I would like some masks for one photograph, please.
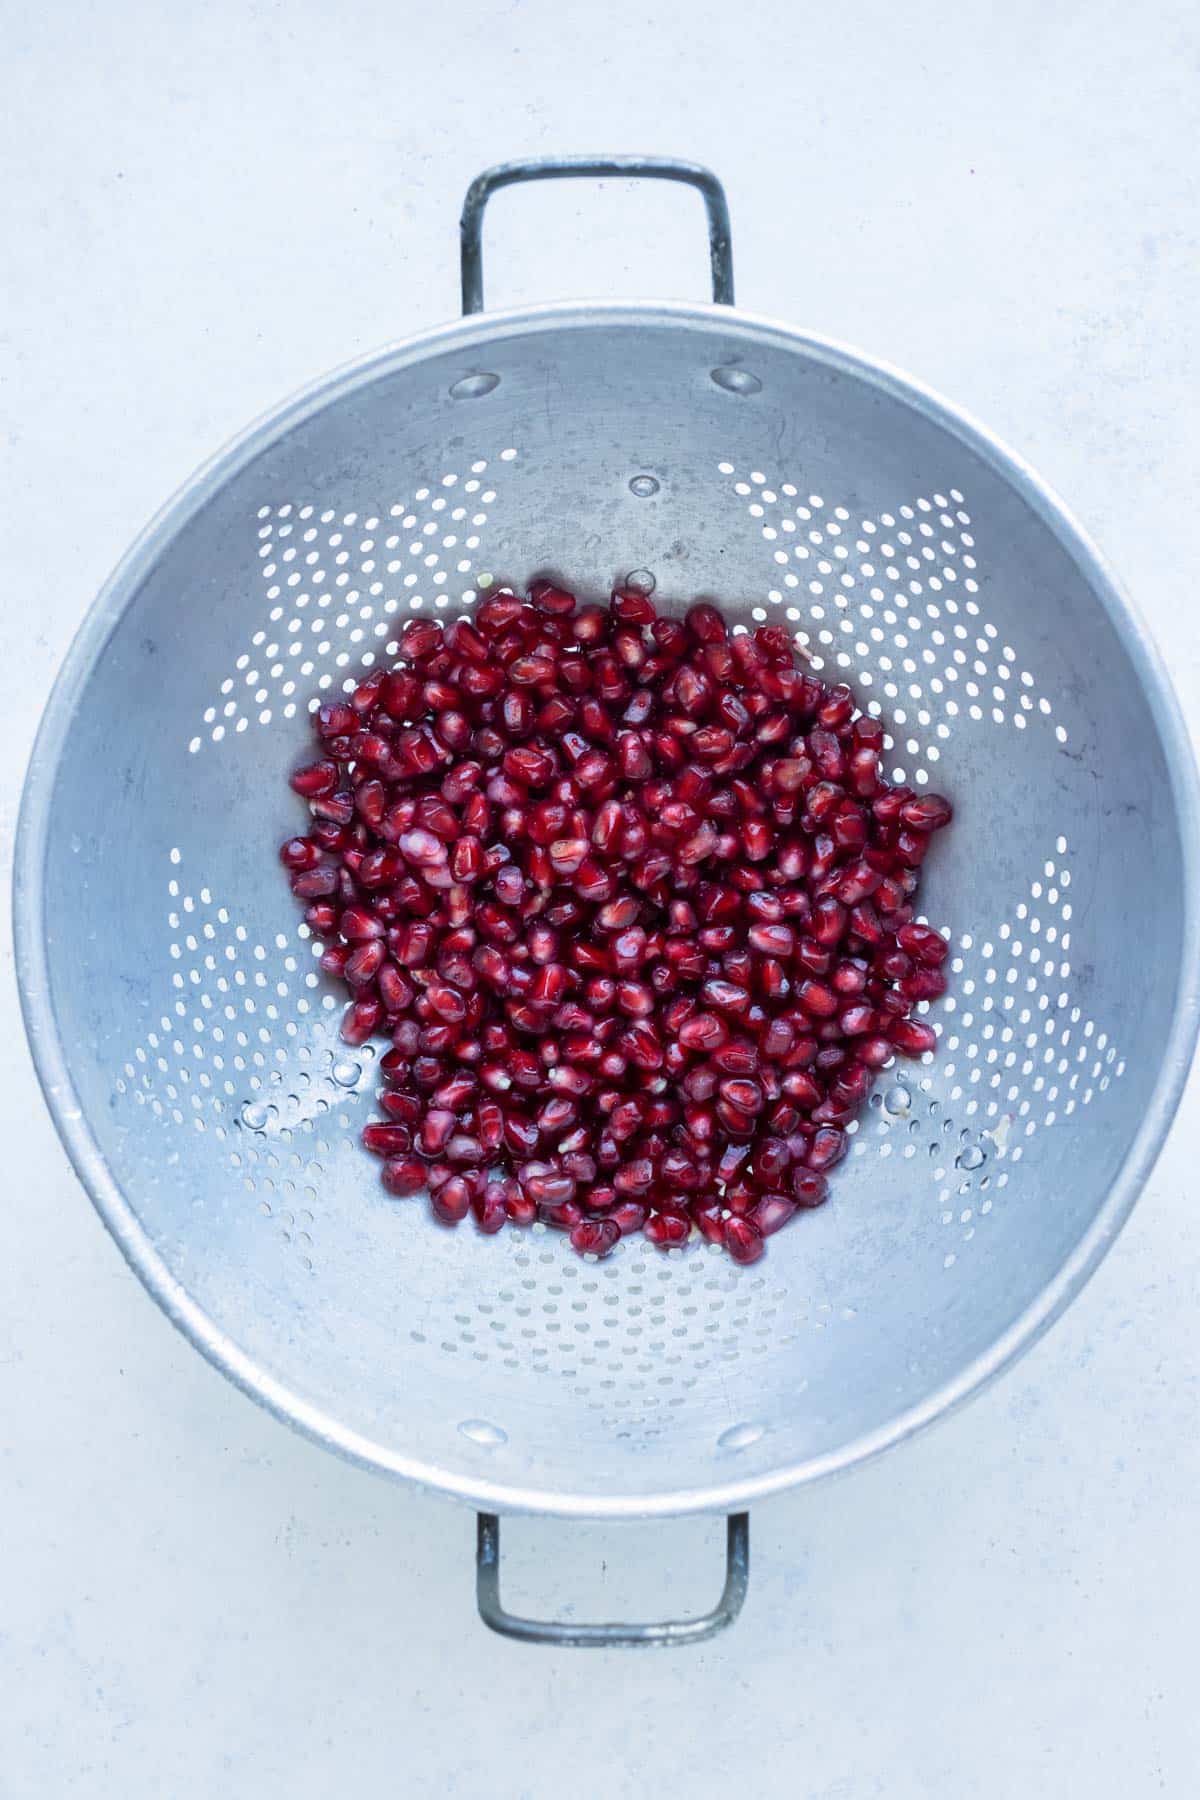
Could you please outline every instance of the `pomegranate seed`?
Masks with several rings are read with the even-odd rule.
[[[570,1233],[570,1242],[573,1249],[582,1256],[593,1255],[599,1258],[608,1255],[620,1238],[621,1232],[619,1225],[611,1216],[593,1220],[583,1220],[574,1226]]]
[[[378,1027],[382,1017],[382,1006],[377,998],[371,997],[358,1000],[348,1008],[343,1017],[340,1035],[346,1044],[356,1047],[366,1042]]]
[[[470,1188],[462,1177],[456,1176],[449,1179],[431,1194],[430,1205],[433,1215],[442,1223],[453,1226],[461,1222],[466,1216],[471,1204]]]
[[[338,971],[350,985],[355,988],[369,985],[377,976],[384,961],[386,953],[382,940],[378,939],[360,943],[354,951],[345,956],[342,968]],[[331,973],[328,960],[332,952],[327,952],[321,963]]]
[[[828,1182],[825,1175],[814,1169],[798,1166],[793,1170],[791,1181],[792,1193],[799,1207],[803,1209],[813,1209],[824,1203],[828,1196]]]
[[[900,990],[910,1001],[931,1000],[941,996],[946,990],[948,984],[945,976],[940,969],[921,967],[916,969],[900,983]]]
[[[815,1134],[808,1148],[806,1160],[809,1168],[822,1172],[834,1166],[846,1154],[847,1144],[844,1132],[836,1127],[822,1127]]]
[[[752,924],[747,935],[751,946],[765,955],[776,958],[786,958],[791,955],[795,944],[794,932],[786,924]]]
[[[509,1216],[504,1196],[501,1191],[504,1183],[491,1183],[469,1201],[478,1230],[485,1235],[492,1235],[501,1230],[508,1221]]]
[[[905,824],[920,832],[930,832],[941,829],[950,822],[953,812],[950,802],[942,796],[935,794],[927,794],[909,799],[901,806],[900,816]]]
[[[633,1235],[642,1230],[648,1216],[646,1207],[638,1202],[626,1201],[616,1203],[607,1215],[617,1227],[622,1237]]]
[[[888,1033],[891,1042],[895,1049],[908,1056],[915,1057],[934,1050],[937,1040],[932,1028],[916,1020],[901,1017],[893,1023]]]
[[[663,1211],[650,1215],[643,1227],[643,1235],[660,1250],[680,1247],[686,1243],[690,1235],[691,1225],[690,1218],[684,1214]]]
[[[747,1216],[764,1238],[780,1230],[797,1211],[797,1201],[781,1192],[769,1192],[762,1197]]]
[[[422,1191],[427,1185],[426,1167],[414,1156],[401,1156],[386,1160],[381,1175],[382,1183],[387,1191],[397,1197],[408,1197]]]
[[[514,1191],[505,1195],[505,1207],[509,1219],[514,1225],[525,1226],[531,1225],[537,1220],[538,1212],[536,1203],[521,1193],[514,1182],[513,1187]]]
[[[295,837],[288,840],[281,847],[279,854],[284,867],[294,871],[310,870],[316,867],[322,859],[320,846],[311,839],[304,837]]]
[[[715,606],[702,601],[692,606],[686,614],[685,623],[695,637],[703,644],[713,645],[724,644],[728,634],[724,619]]]
[[[916,958],[919,962],[930,967],[940,967],[948,954],[949,946],[945,938],[930,926],[914,923],[902,926],[897,933],[897,942],[901,950]]]
[[[375,1154],[385,1157],[397,1157],[406,1153],[412,1148],[412,1133],[405,1125],[392,1123],[369,1123],[362,1131],[363,1146]]]
[[[739,1264],[749,1264],[761,1257],[764,1247],[762,1235],[757,1225],[748,1217],[733,1216],[726,1220],[724,1226],[724,1241],[725,1247],[732,1259]]]
[[[290,786],[305,799],[315,799],[332,793],[338,782],[338,769],[336,764],[330,761],[319,761],[295,770],[290,778]]]

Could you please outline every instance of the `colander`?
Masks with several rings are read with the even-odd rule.
[[[49,1103],[74,1165],[126,1257],[171,1318],[242,1388],[317,1440],[374,1469],[426,1483],[479,1507],[479,1600],[497,1629],[564,1642],[677,1642],[727,1623],[745,1590],[749,1501],[858,1463],[948,1410],[1026,1349],[1096,1267],[1146,1178],[1180,1095],[1197,1022],[1196,799],[1191,755],[1163,670],[1094,548],[1036,477],[986,433],[916,384],[844,347],[734,309],[727,212],[718,182],[693,164],[618,158],[503,166],[473,184],[462,220],[464,309],[481,307],[480,221],[497,186],[544,176],[659,176],[698,187],[708,207],[715,304],[565,303],[463,318],[326,377],[229,446],[163,510],[105,587],[69,655],[42,724],[26,787],[15,868],[19,966],[28,1030]],[[447,1231],[384,1194],[356,1139],[375,1085],[372,1046],[350,1053],[338,1039],[342,996],[324,980],[274,852],[298,818],[285,776],[307,738],[307,709],[394,650],[410,613],[452,618],[496,581],[555,571],[595,597],[633,571],[668,611],[710,594],[738,624],[785,622],[816,667],[847,681],[886,724],[890,775],[953,796],[957,823],[928,865],[921,905],[953,938],[951,994],[933,1009],[938,1055],[881,1078],[826,1207],[779,1235],[752,1269],[698,1245],[665,1255],[633,1239],[600,1265],[579,1260],[555,1233]],[[620,1518],[731,1509],[727,1590],[713,1613],[667,1625],[591,1627],[513,1619],[498,1598],[499,1510]]]

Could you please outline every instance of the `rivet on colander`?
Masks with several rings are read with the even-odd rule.
[[[450,397],[457,400],[482,397],[494,391],[500,382],[500,376],[493,372],[478,372],[460,378],[451,385],[448,391]]]
[[[712,381],[726,391],[743,396],[755,394],[761,391],[762,383],[759,378],[747,370],[732,366],[719,366],[709,371]]]
[[[737,1452],[750,1447],[764,1436],[767,1427],[760,1423],[743,1422],[729,1427],[718,1436],[717,1441],[718,1448]]]
[[[500,1427],[482,1419],[467,1419],[459,1423],[458,1428],[459,1433],[473,1442],[485,1448],[494,1448],[507,1442],[507,1433]]]

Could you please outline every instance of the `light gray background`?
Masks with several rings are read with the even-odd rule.
[[[93,592],[146,517],[229,433],[317,372],[455,311],[455,218],[466,181],[489,161],[528,153],[645,150],[704,159],[728,184],[741,301],[891,359],[977,414],[1037,465],[1093,530],[1152,623],[1190,715],[1199,718],[1197,112],[1200,29],[1185,2],[985,5],[616,4],[206,4],[5,5],[3,235],[11,284],[3,309],[0,630],[3,856],[8,863],[20,773],[50,679]],[[816,1800],[1194,1795],[1200,1760],[1193,1621],[1199,1612],[1196,1084],[1134,1221],[1081,1301],[1024,1363],[964,1414],[850,1479],[756,1509],[751,1596],[736,1631],[704,1648],[652,1658],[526,1651],[489,1637],[474,1621],[469,1514],[339,1465],[254,1409],[177,1337],[128,1274],[71,1175],[37,1095],[18,1019],[5,931],[0,1076],[4,1203],[0,1286],[0,1793],[5,1796],[482,1795],[784,1795]],[[487,229],[488,298],[501,305],[580,292],[700,294],[706,267],[696,202],[679,192],[579,188],[503,195]],[[693,1522],[634,1530],[515,1524],[506,1532],[509,1596],[532,1607],[646,1611],[707,1603],[718,1579],[719,1526]]]

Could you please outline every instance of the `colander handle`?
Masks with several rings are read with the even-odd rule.
[[[668,158],[619,156],[540,159],[496,165],[480,174],[467,190],[460,222],[462,291],[462,309],[465,316],[483,310],[482,250],[481,239],[483,216],[488,199],[499,188],[528,181],[563,178],[654,178],[684,183],[699,189],[707,210],[714,304],[734,304],[734,290],[729,210],[723,187],[715,175],[703,165]]]
[[[496,1515],[481,1512],[477,1517],[477,1600],[480,1616],[489,1629],[527,1643],[546,1643],[564,1647],[660,1647],[697,1642],[714,1635],[736,1620],[745,1598],[749,1573],[749,1515],[744,1512],[727,1515],[726,1577],[721,1595],[713,1610],[694,1618],[653,1623],[579,1623],[536,1620],[509,1613],[502,1604],[499,1591],[500,1523]]]

